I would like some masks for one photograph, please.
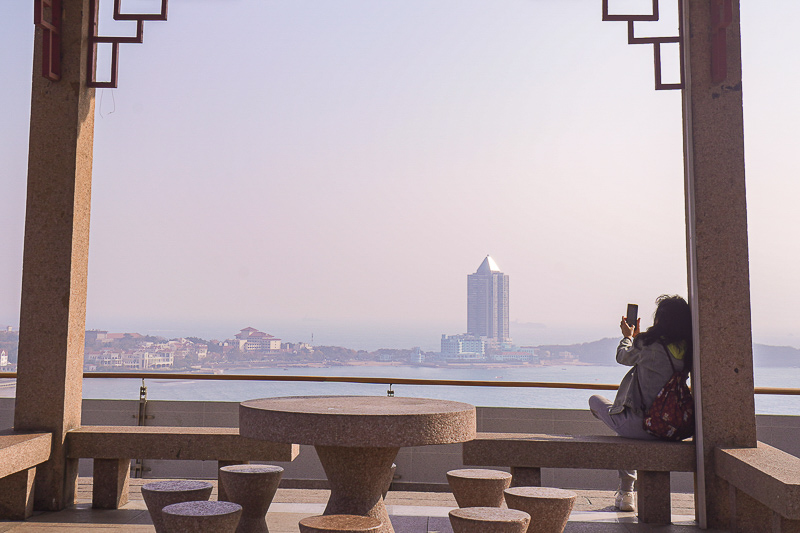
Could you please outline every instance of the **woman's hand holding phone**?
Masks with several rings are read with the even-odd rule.
[[[625,315],[623,316],[620,323],[620,327],[623,337],[630,338],[635,338],[639,334],[640,330],[640,318],[637,318],[636,324],[633,328],[627,323]]]

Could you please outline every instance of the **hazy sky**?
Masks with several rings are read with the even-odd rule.
[[[647,318],[659,293],[686,293],[683,182],[680,91],[653,91],[652,47],[628,44],[625,23],[601,21],[599,0],[171,0],[168,22],[146,22],[144,45],[121,45],[118,89],[97,91],[87,328],[229,337],[247,324],[290,340],[316,333],[370,325],[385,334],[386,344],[435,346],[441,333],[461,333],[466,327],[466,278],[489,253],[511,279],[511,320],[538,325],[512,325],[511,335],[530,343],[585,341],[618,334],[617,324],[627,302],[638,302]],[[795,175],[800,106],[795,105],[798,65],[790,56],[800,4],[786,0],[742,0],[745,117],[753,319],[755,341],[800,346],[798,238],[800,182]],[[3,102],[0,141],[0,323],[18,326],[22,255],[33,27],[31,2],[4,0],[0,4],[0,96]],[[639,25],[640,34],[674,34],[676,2],[663,0],[664,23]],[[100,33],[130,33],[130,25],[102,20]],[[125,2],[128,10],[156,5],[156,1]],[[678,77],[673,60],[663,72],[667,81]],[[612,10],[627,8],[624,2],[612,2]]]

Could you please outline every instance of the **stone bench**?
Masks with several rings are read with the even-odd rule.
[[[237,428],[137,426],[84,426],[66,433],[67,458],[93,458],[93,508],[114,509],[127,503],[131,459],[180,460],[217,460],[220,467],[252,461],[293,461],[299,453],[299,446],[295,444],[272,443],[240,436]]]
[[[15,520],[23,520],[31,516],[33,509],[33,485],[35,476],[36,466],[50,459],[52,434],[40,432],[16,432],[11,429],[0,430],[0,519]]]
[[[769,531],[778,533],[783,531],[800,532],[800,458],[758,441],[757,448],[718,448],[714,450],[715,473],[731,485],[731,531],[763,531],[766,524],[770,525]]]
[[[463,462],[464,466],[510,467],[512,475],[512,487],[525,486],[541,486],[541,468],[611,469],[638,470],[638,515],[640,521],[651,523],[667,523],[671,522],[670,472],[696,472],[695,446],[693,441],[674,442],[636,440],[613,436],[577,436],[511,433],[478,433],[474,440],[463,443]]]

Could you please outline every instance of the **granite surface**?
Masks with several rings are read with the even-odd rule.
[[[530,522],[531,518],[529,514],[519,510],[484,507],[474,507],[456,509],[449,512],[449,517],[454,533],[525,533]]]
[[[163,518],[166,533],[235,533],[242,511],[242,507],[232,502],[209,501],[187,501],[166,506],[163,510]]]
[[[34,432],[20,432],[10,429],[0,430],[0,478],[35,466],[48,460],[50,456],[52,436],[50,433]]]
[[[299,446],[287,443],[252,439],[241,436],[237,428],[213,427],[128,426],[84,426],[69,432],[66,437],[67,455],[74,458],[126,458],[204,460],[234,460],[293,461],[299,453]]]
[[[747,495],[776,512],[780,515],[791,520],[800,520],[800,459],[774,447],[759,442],[757,448],[717,448],[714,456],[717,475]]]
[[[219,482],[224,488],[226,500],[241,505],[242,513],[237,529],[237,533],[268,533],[269,529],[265,517],[279,485],[284,469],[278,466],[241,464],[219,467]]]
[[[163,517],[163,509],[167,506],[190,501],[209,500],[214,486],[209,482],[194,480],[167,480],[144,484],[141,488],[141,493],[148,510],[157,533],[163,533],[167,532]]]
[[[523,511],[529,514],[531,518],[527,533],[560,533],[564,530],[577,497],[575,492],[556,488],[538,487],[516,487],[505,490],[505,497],[509,508]]]
[[[465,403],[441,400],[399,397],[343,396],[310,396],[260,399],[247,401],[240,404],[239,422],[240,434],[246,437],[271,441],[327,446],[390,447],[417,446],[463,442],[475,436],[476,418],[474,406]]]
[[[513,477],[510,473],[501,471],[484,469],[460,469],[447,472],[447,478],[453,494],[460,508],[471,507],[501,507],[505,501],[503,491],[510,486]]]
[[[694,471],[696,462],[694,442],[645,441],[612,436],[582,436],[514,433],[478,433],[475,439],[463,444],[463,459],[465,465],[567,468],[618,469],[636,469],[652,471],[665,471],[688,472]]]
[[[381,522],[377,518],[354,515],[329,515],[325,516],[314,516],[301,519],[299,523],[299,528],[301,533],[369,533],[378,532],[381,526]]]

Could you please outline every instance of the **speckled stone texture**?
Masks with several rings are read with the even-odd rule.
[[[213,488],[211,483],[203,481],[187,480],[177,480],[148,483],[142,486],[141,492],[157,533],[166,533],[162,512],[163,508],[172,504],[192,501],[207,500],[210,496]]]
[[[239,424],[241,436],[269,441],[328,446],[378,447],[398,447],[456,443],[472,439],[475,435],[476,419],[474,406],[459,402],[429,399],[397,397],[343,396],[313,396],[259,399],[240,403]]]
[[[28,469],[48,460],[50,456],[52,435],[48,433],[36,432],[21,432],[10,429],[0,430],[0,456],[2,460],[0,464],[0,478]]]
[[[381,496],[385,499],[389,490],[390,490],[394,477],[396,471],[397,465],[393,463],[391,466],[389,471],[386,477],[385,483],[385,487]]]
[[[692,471],[696,469],[696,448],[693,441],[674,442],[637,440],[613,436],[585,436],[509,433],[478,433],[475,439],[462,445],[463,464],[478,466],[510,466],[514,475],[524,474],[534,487],[541,484],[539,467],[559,468],[622,469],[639,471],[639,497],[638,514],[640,521],[651,523],[670,523],[670,471]],[[514,478],[511,486],[526,486],[523,481]]]
[[[219,469],[219,481],[224,487],[228,500],[242,506],[242,513],[236,533],[269,533],[265,516],[274,497],[284,471],[282,467],[267,465],[245,465],[224,466]]]
[[[324,515],[343,514],[371,516],[382,521],[380,533],[394,533],[382,497],[391,466],[400,447],[464,442],[475,437],[476,418],[474,406],[464,403],[440,400],[396,397],[340,396],[264,398],[240,403],[239,420],[240,434],[246,437],[273,441],[314,445],[330,484],[331,494]]]
[[[791,521],[800,521],[800,459],[772,446],[759,442],[757,448],[719,448],[715,452],[716,473],[733,487],[756,501],[766,505],[781,516]],[[732,492],[732,502],[747,501],[748,500]]]
[[[129,498],[129,487],[131,459],[106,459],[94,458],[93,463],[93,483],[92,504],[93,508],[104,509],[116,509],[127,503]]]
[[[685,154],[687,244],[690,303],[694,321],[694,369],[697,373],[693,377],[695,404],[703,437],[700,468],[704,469],[705,489],[699,497],[704,499],[708,527],[723,529],[729,526],[729,487],[714,472],[713,450],[719,446],[755,447],[757,441],[754,401],[747,207],[743,115],[743,85],[741,57],[740,0],[726,2],[730,8],[730,23],[724,30],[726,73],[721,81],[712,80],[713,49],[718,30],[714,26],[714,2],[685,2],[684,52],[686,69],[686,86],[683,91]]]
[[[562,533],[567,523],[577,496],[575,492],[556,488],[536,487],[517,487],[504,490],[508,508],[524,511],[530,515],[531,521],[527,533]]]
[[[67,455],[72,458],[138,458],[168,460],[179,459],[183,460],[270,461],[293,461],[299,453],[299,446],[286,443],[251,439],[240,436],[238,428],[146,426],[84,426],[70,432],[67,436]]]
[[[463,444],[463,460],[465,465],[476,466],[540,467],[551,468],[634,469],[652,471],[692,472],[696,469],[695,446],[693,441],[674,442],[637,440],[614,436],[588,436],[512,433],[482,433],[477,434],[475,439]]]
[[[331,492],[324,515],[342,515],[349,514],[376,517],[382,524],[380,533],[393,533],[393,529],[382,496],[385,486],[386,474],[397,454],[399,448],[371,448],[316,446],[316,450],[329,481]]]
[[[375,518],[356,515],[328,515],[308,517],[300,520],[299,525],[300,533],[367,533],[378,532],[381,527],[381,521]]]
[[[460,508],[471,507],[501,507],[505,501],[503,491],[509,487],[512,479],[511,473],[501,471],[484,469],[460,469],[447,472],[446,476],[452,492]]]
[[[269,442],[241,437],[237,428],[147,426],[84,426],[69,432],[66,437],[67,456],[71,458],[94,458],[94,469],[95,487],[102,486],[102,491],[96,490],[93,499],[93,506],[106,509],[117,508],[128,500],[127,487],[130,469],[124,465],[133,457],[148,459],[218,460],[223,465],[246,463],[251,460],[266,461],[293,461],[300,451],[297,444]],[[225,500],[224,488],[219,498]]]
[[[87,87],[87,39],[90,25],[88,0],[62,2],[62,22],[60,34],[61,79],[56,83],[42,77],[43,38],[41,28],[35,29],[28,154],[27,198],[26,202],[16,397],[14,426],[17,430],[53,432],[51,459],[37,468],[34,507],[40,510],[59,510],[74,503],[78,461],[65,458],[63,446],[65,433],[81,424],[82,382],[90,222],[95,90]]]
[[[163,515],[165,533],[234,533],[239,522],[242,512],[241,506],[232,502],[216,501],[190,501],[173,504],[163,508]]]
[[[454,533],[525,533],[531,520],[530,514],[522,511],[510,509],[502,509],[491,507],[473,507],[456,509],[449,512],[449,517]]]
[[[22,470],[6,476],[0,479],[0,520],[14,520],[21,521],[30,517],[33,512],[33,493],[36,467]]]

